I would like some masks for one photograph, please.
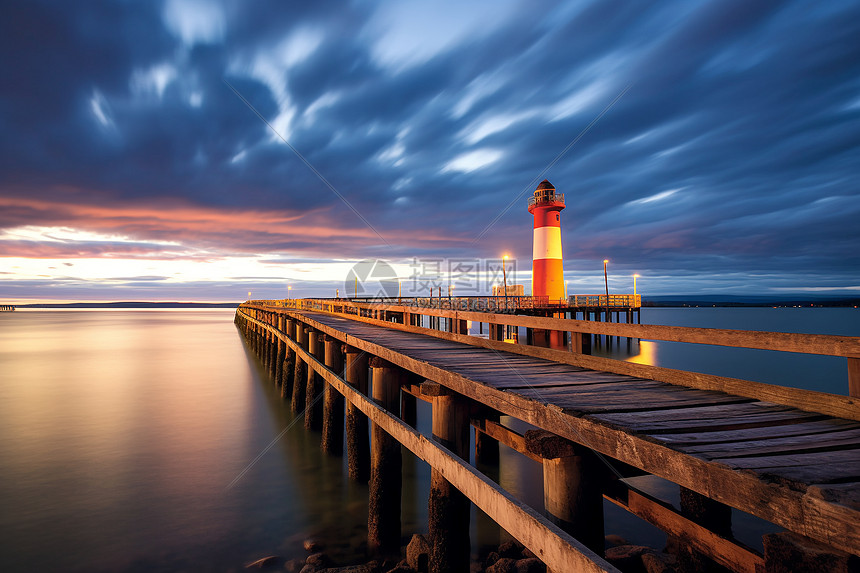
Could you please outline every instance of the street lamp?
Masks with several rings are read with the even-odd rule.
[[[635,274],[633,275],[634,283],[633,281],[634,289],[634,296],[636,296],[637,292],[637,278],[641,275],[637,274]]]
[[[608,258],[603,260],[604,269],[605,285],[606,302],[606,306],[607,318],[609,315],[609,304],[608,281],[608,277],[607,270]]]
[[[291,297],[291,292],[292,286],[290,285],[288,285],[288,299],[292,298]]]
[[[506,278],[506,263],[508,256],[506,253],[503,257],[503,282],[505,307],[506,312],[508,308],[508,298]]]
[[[250,302],[251,298],[251,294],[252,294],[250,290],[248,293],[248,299]]]

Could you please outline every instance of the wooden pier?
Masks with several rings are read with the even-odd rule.
[[[860,543],[860,338],[643,325],[440,308],[382,302],[318,299],[249,302],[239,307],[235,320],[295,411],[305,411],[306,426],[322,431],[321,448],[338,456],[345,431],[350,478],[369,482],[368,546],[382,556],[400,551],[400,445],[406,447],[432,468],[429,514],[431,571],[468,571],[469,504],[474,504],[540,558],[550,571],[616,571],[604,558],[602,499],[609,500],[670,534],[689,569],[706,563],[732,571],[858,570]],[[848,397],[588,356],[585,338],[596,336],[659,340],[839,356],[847,360]],[[499,442],[543,464],[544,508],[526,507],[469,463],[468,431],[475,430],[476,459],[483,463],[497,462]],[[765,535],[763,555],[732,538],[731,507],[784,527],[785,532]],[[623,478],[649,473],[679,484],[682,498],[678,508],[629,486]],[[504,342],[509,327],[564,333],[564,349]],[[432,438],[415,431],[413,398],[432,403]],[[522,435],[499,422],[502,415],[525,421],[534,428]],[[468,335],[468,320],[486,325],[489,338]]]

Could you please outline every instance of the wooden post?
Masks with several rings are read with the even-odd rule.
[[[323,385],[323,380],[312,368],[308,367],[307,372],[305,399],[305,414],[304,425],[306,429],[318,430],[322,430],[323,410],[323,403],[322,399]],[[324,362],[324,347],[321,333],[311,330],[308,337],[308,352],[321,362]]]
[[[860,358],[852,357],[847,357],[848,369],[848,395],[854,397],[860,397]]]
[[[466,320],[459,320],[459,324],[458,333],[464,335],[468,335],[468,321]]]
[[[306,373],[308,368],[303,359],[296,355],[293,382],[293,387],[291,405],[292,412],[299,412],[304,409],[305,405]],[[302,349],[308,350],[308,329],[303,323],[297,322],[296,329],[296,341]]]
[[[344,397],[330,384],[324,383],[324,390],[323,421],[321,447],[324,452],[334,455],[341,455],[343,450],[344,412]],[[343,377],[343,357],[340,341],[326,335],[325,340],[325,363],[327,367],[339,376]]]
[[[407,424],[415,428],[417,421],[417,399],[412,395],[405,392],[401,392],[401,403],[400,407],[401,415],[401,419]]]
[[[476,463],[491,465],[495,465],[499,463],[500,455],[498,440],[475,428],[475,457]],[[495,411],[487,411],[482,415],[486,420],[498,423],[500,420],[500,414]]]
[[[275,383],[279,388],[283,382],[283,372],[286,349],[286,345],[280,338],[276,336],[277,351],[275,361]],[[278,325],[277,327],[280,332],[284,332],[285,317],[282,315],[278,315],[277,319]]]
[[[682,515],[694,522],[725,538],[732,539],[731,507],[711,499],[685,487],[680,487],[680,507]],[[668,551],[677,555],[679,567],[683,570],[712,571],[723,571],[722,567],[711,558],[698,551],[685,542],[682,538],[670,536],[668,543]]]
[[[454,573],[469,570],[470,544],[469,537],[470,503],[467,497],[449,483],[438,470],[433,469],[431,473],[431,488],[428,507],[430,545],[430,573]],[[432,431],[434,439],[460,457],[469,460],[469,404],[467,400],[435,382],[426,382],[421,385],[422,394],[432,396]]]
[[[373,422],[371,426],[371,453],[370,486],[368,510],[368,547],[372,553],[383,556],[399,556],[400,546],[402,471],[401,465],[402,461],[401,447],[398,441]],[[394,415],[399,413],[400,372],[398,368],[376,356],[370,359],[370,365],[373,370],[372,393],[373,400]]]
[[[349,401],[346,405],[346,431],[347,437],[348,471],[350,478],[361,483],[366,483],[370,476],[370,448],[368,438],[368,418]],[[344,345],[344,351],[346,358],[345,378],[347,382],[363,394],[367,395],[368,387],[368,355],[364,352],[350,346]]]
[[[543,459],[544,503],[546,513],[556,524],[599,555],[604,555],[604,529],[603,500],[601,486],[604,474],[604,466],[597,456],[590,450],[543,430],[528,430],[525,436],[527,450]]]

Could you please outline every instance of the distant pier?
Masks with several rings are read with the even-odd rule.
[[[11,305],[0,305],[0,312],[11,312],[16,310],[15,306]]]

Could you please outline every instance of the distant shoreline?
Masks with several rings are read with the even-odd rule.
[[[238,307],[240,303],[233,303],[229,302],[219,303],[168,302],[142,302],[128,301],[126,302],[115,302],[107,303],[89,302],[67,303],[40,303],[22,304],[14,305],[16,309],[51,309],[74,308],[85,308],[98,309],[121,308],[131,309],[140,308],[181,308],[185,309],[198,308],[234,308]]]
[[[807,307],[851,308],[860,306],[860,298],[854,297],[838,298],[834,297],[806,298],[795,297],[783,298],[729,296],[725,297],[715,296],[687,297],[685,296],[665,296],[643,297],[642,308],[673,308],[718,307],[736,308],[743,307],[778,307],[782,308]],[[36,303],[9,305],[19,309],[109,309],[113,308],[132,309],[150,308],[152,309],[237,308],[241,302],[222,302],[218,303],[200,302],[163,302],[121,301],[115,302]]]

